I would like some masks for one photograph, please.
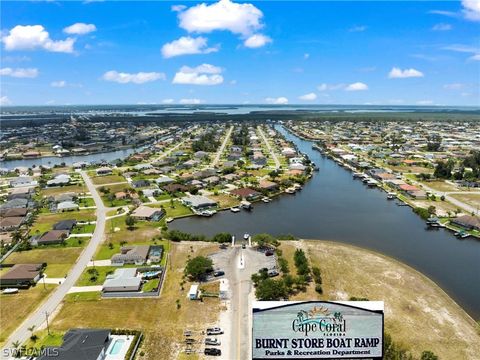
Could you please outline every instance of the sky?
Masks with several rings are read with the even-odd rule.
[[[136,104],[328,104],[409,105],[480,105],[480,0],[444,1],[380,1],[234,2],[229,0],[215,2],[117,1],[1,1],[0,105]]]

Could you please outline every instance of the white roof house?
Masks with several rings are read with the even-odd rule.
[[[140,289],[141,283],[141,277],[137,277],[137,268],[123,268],[115,270],[114,274],[107,275],[106,279],[103,285],[102,291],[107,292],[137,291],[141,290]]]
[[[192,284],[189,291],[187,296],[190,300],[194,300],[197,299],[198,291],[199,284]]]
[[[68,175],[64,174],[61,174],[52,179],[47,181],[47,185],[49,186],[62,185],[70,183],[71,179],[72,178]]]
[[[208,198],[208,197],[200,195],[190,195],[192,196],[183,197],[182,200],[183,204],[185,205],[196,209],[208,207],[217,205],[217,202]]]
[[[57,211],[63,211],[74,210],[78,209],[79,206],[75,203],[72,201],[62,201],[64,202],[60,202],[57,206]]]
[[[38,182],[32,179],[31,177],[27,176],[20,176],[15,179],[11,181],[10,182],[10,186],[13,187],[33,187],[38,185]]]

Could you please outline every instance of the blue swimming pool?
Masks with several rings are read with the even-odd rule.
[[[117,355],[121,350],[125,341],[124,339],[116,339],[114,343],[110,350],[109,354],[112,355]]]

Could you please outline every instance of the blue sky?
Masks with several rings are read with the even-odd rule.
[[[236,3],[229,0],[217,2],[145,2],[1,2],[1,101],[3,105],[185,103],[364,104],[479,105],[480,53],[480,0],[405,2],[346,2],[342,1],[276,2],[271,1]]]

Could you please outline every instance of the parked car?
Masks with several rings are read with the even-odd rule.
[[[223,271],[215,271],[213,275],[215,276],[213,277],[217,277],[225,275],[225,272]]]
[[[242,245],[242,249],[246,249],[246,245],[244,242]]]
[[[205,348],[204,353],[205,355],[220,356],[221,354],[221,350],[216,348]]]
[[[213,327],[211,328],[207,328],[206,332],[208,336],[209,335],[216,335],[223,334],[223,330],[221,328],[217,327]]]
[[[275,270],[269,270],[268,272],[268,276],[270,277],[274,277],[279,275],[279,273]]]
[[[271,250],[267,250],[265,253],[266,256],[273,256],[274,254],[275,253]]]
[[[205,345],[216,346],[222,345],[221,344],[221,343],[217,338],[213,337],[207,337],[205,340]]]

